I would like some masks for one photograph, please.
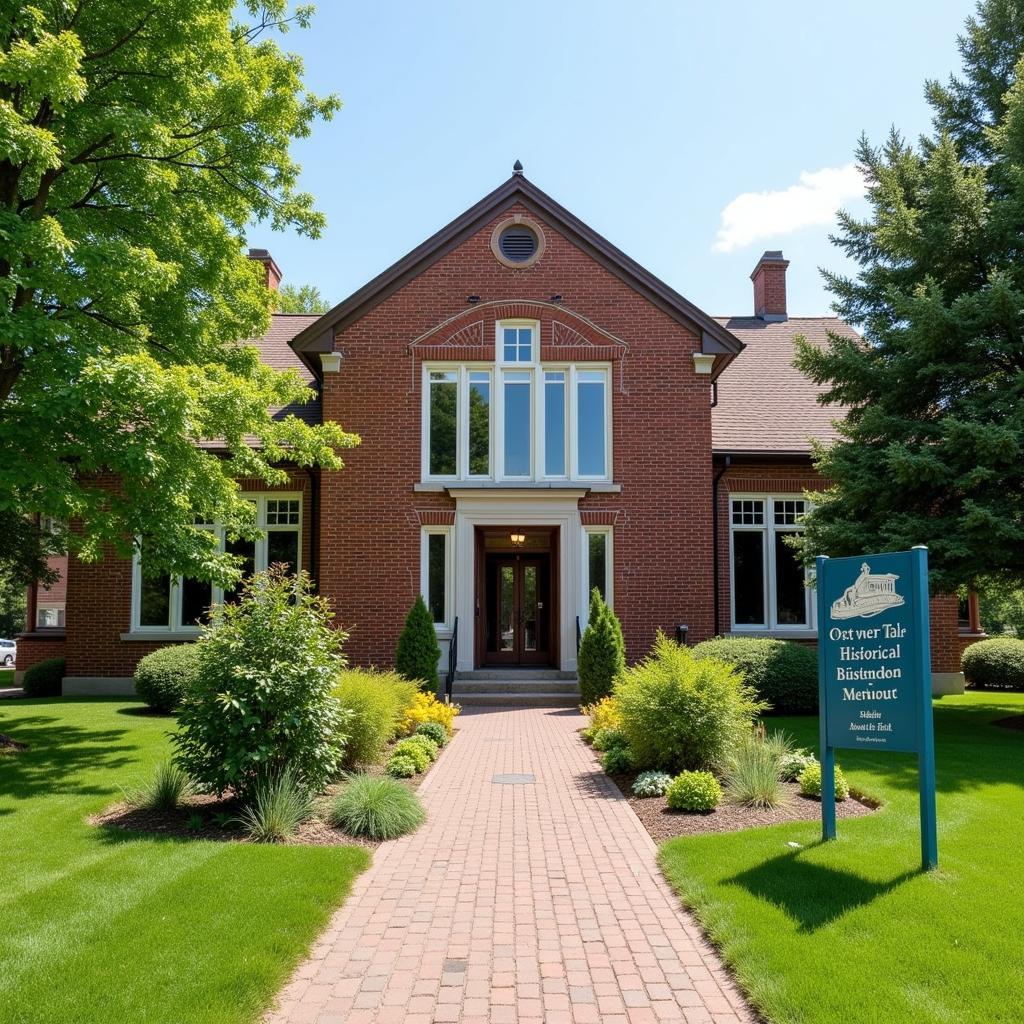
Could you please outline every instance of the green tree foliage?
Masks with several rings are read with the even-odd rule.
[[[926,96],[934,112],[934,131],[913,146],[893,132],[879,149],[862,137],[857,156],[866,178],[870,213],[864,220],[843,214],[835,244],[860,267],[855,277],[825,273],[837,313],[863,331],[863,342],[833,336],[824,350],[800,343],[796,364],[824,389],[824,401],[849,407],[838,444],[815,451],[817,468],[836,485],[815,497],[816,507],[808,518],[803,553],[841,555],[927,543],[933,585],[946,593],[989,576],[1019,580],[1024,573],[1024,346],[1020,312],[1024,305],[1024,261],[1019,253],[1024,214],[1024,9],[1012,0],[984,0],[960,40],[963,77],[926,85]]]
[[[7,638],[14,638],[26,628],[26,589],[24,583],[19,579],[13,579],[8,575],[0,573],[0,637]]]
[[[436,693],[439,684],[438,665],[440,650],[432,617],[422,597],[418,595],[407,616],[404,627],[397,644],[395,666],[396,671],[408,679],[418,681],[425,692]]]
[[[261,364],[256,351],[238,342],[265,332],[273,299],[262,283],[262,268],[246,258],[245,233],[255,222],[316,237],[324,220],[298,186],[299,168],[288,152],[291,140],[308,136],[315,120],[331,118],[339,100],[312,94],[303,85],[301,60],[281,50],[273,36],[309,22],[311,7],[288,10],[287,0],[77,0],[40,0],[34,4],[4,4],[0,23],[0,561],[16,562],[24,579],[43,566],[38,536],[17,537],[26,513],[39,513],[80,526],[66,540],[84,559],[98,558],[106,542],[125,555],[133,537],[146,536],[147,566],[231,584],[236,575],[232,558],[216,553],[210,532],[195,529],[194,522],[220,520],[235,533],[251,531],[252,505],[240,497],[235,477],[283,482],[280,460],[338,468],[338,451],[357,441],[335,424],[311,427],[292,417],[274,420],[269,412],[312,395],[296,374],[276,372]],[[231,457],[223,459],[195,442],[217,438]],[[117,488],[101,486],[100,473],[120,481]]]
[[[282,313],[298,313],[319,314],[326,313],[330,308],[330,303],[322,297],[318,288],[310,285],[295,286],[286,284],[281,286],[274,294],[275,311]]]
[[[578,674],[582,705],[589,705],[610,694],[614,681],[625,669],[625,653],[624,640],[620,622],[602,598],[596,586],[591,593],[588,623],[581,640],[578,658]]]
[[[996,582],[992,582],[981,590],[979,597],[979,609],[982,628],[987,632],[994,635],[1012,633],[1024,639],[1024,589]]]
[[[180,705],[178,732],[174,734],[175,760],[205,791],[220,793],[232,789],[247,802],[267,780],[279,780],[286,769],[300,786],[314,793],[333,777],[342,761],[347,716],[331,693],[343,661],[339,650],[347,634],[331,627],[331,613],[325,600],[313,595],[311,581],[304,572],[294,578],[278,566],[242,582],[240,601],[224,606],[196,644],[198,664]]]

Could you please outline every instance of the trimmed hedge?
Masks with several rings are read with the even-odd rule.
[[[136,666],[134,680],[136,692],[149,707],[158,712],[171,713],[178,709],[191,687],[199,671],[199,651],[196,643],[167,646],[143,657]]]
[[[961,661],[966,683],[973,688],[983,688],[1024,690],[1024,640],[1008,637],[998,637],[971,644],[963,652]]]
[[[66,672],[66,661],[62,658],[52,658],[43,660],[32,666],[24,672],[21,684],[26,697],[48,697],[61,695],[62,680]]]
[[[771,712],[782,714],[814,714],[818,708],[818,658],[814,649],[789,641],[767,638],[720,637],[694,645],[693,656],[698,659],[711,658],[729,663],[740,671],[746,684],[755,690],[759,698],[769,704]]]

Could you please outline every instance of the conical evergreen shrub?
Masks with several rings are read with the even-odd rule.
[[[418,682],[424,691],[434,694],[438,688],[438,662],[441,654],[432,617],[422,597],[418,596],[407,616],[404,627],[397,644],[395,664],[396,671],[407,678]]]
[[[625,668],[624,641],[620,622],[601,597],[599,592],[595,587],[591,594],[589,622],[582,636],[578,658],[578,673],[582,704],[589,705],[610,694],[614,680]]]

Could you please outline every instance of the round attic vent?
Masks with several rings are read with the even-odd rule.
[[[539,225],[521,215],[517,215],[502,222],[494,229],[491,239],[491,248],[497,260],[508,267],[522,268],[530,266],[540,258],[544,249],[544,237]]]

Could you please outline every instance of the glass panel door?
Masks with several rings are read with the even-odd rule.
[[[499,629],[499,651],[504,652],[514,652],[516,648],[516,603],[516,566],[512,564],[502,564],[499,568],[499,586],[498,595],[499,609],[498,613]]]

